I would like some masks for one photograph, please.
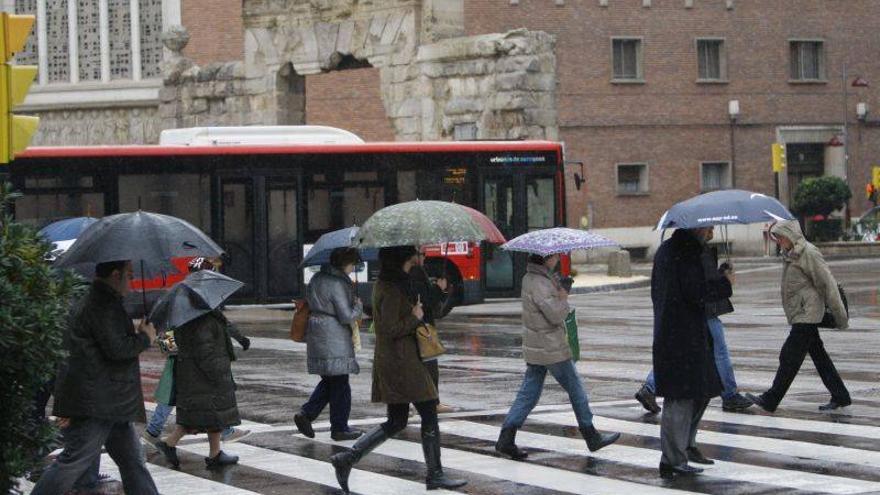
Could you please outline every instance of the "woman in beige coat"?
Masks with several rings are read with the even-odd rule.
[[[412,246],[387,247],[380,250],[380,272],[373,290],[373,318],[376,338],[373,367],[372,401],[387,403],[388,420],[364,434],[351,449],[330,457],[343,492],[348,493],[348,478],[352,468],[363,456],[406,427],[411,402],[421,416],[421,440],[427,471],[426,486],[428,490],[440,488],[451,489],[465,485],[466,481],[446,478],[440,462],[440,440],[436,408],[438,395],[436,387],[418,351],[416,330],[423,322],[424,313],[422,304],[411,285],[409,271],[417,262],[418,251]]]
[[[770,389],[760,395],[745,394],[757,405],[768,412],[775,411],[797,374],[808,352],[824,384],[831,394],[829,403],[819,406],[819,410],[832,410],[851,405],[851,397],[823,344],[818,329],[828,308],[833,317],[836,328],[843,329],[848,328],[848,315],[839,292],[836,282],[819,250],[805,239],[797,220],[779,222],[771,227],[770,236],[783,250],[783,269],[781,293],[783,306],[788,322],[793,326],[780,352],[780,365]]]
[[[603,434],[598,432],[593,425],[589,401],[574,364],[565,329],[565,320],[571,310],[568,304],[568,294],[562,287],[554,272],[560,256],[556,254],[546,257],[531,254],[522,283],[523,354],[527,367],[521,387],[504,423],[495,450],[516,459],[524,459],[528,454],[515,445],[515,435],[539,400],[547,372],[568,392],[571,403],[577,418],[580,431],[590,451],[595,451],[616,441],[620,433]]]

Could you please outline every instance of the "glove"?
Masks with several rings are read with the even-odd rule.
[[[243,337],[239,342],[243,350],[247,351],[250,347],[251,343],[250,339],[246,337]]]

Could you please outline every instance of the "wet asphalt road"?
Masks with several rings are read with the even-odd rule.
[[[652,315],[648,288],[570,297],[578,315],[582,356],[576,367],[587,384],[599,428],[624,432],[619,444],[589,456],[578,438],[565,392],[548,379],[540,405],[519,437],[535,449],[527,464],[496,458],[491,447],[506,410],[518,389],[525,366],[521,358],[519,302],[503,301],[457,309],[438,324],[449,353],[441,358],[441,400],[458,411],[441,421],[446,469],[471,481],[462,493],[651,493],[656,492],[747,493],[880,493],[880,352],[880,259],[833,261],[831,270],[847,290],[852,320],[848,331],[823,331],[822,339],[856,402],[842,413],[826,414],[815,409],[829,398],[808,358],[776,416],[750,410],[748,414],[723,413],[717,399],[710,408],[698,439],[707,455],[723,461],[703,476],[692,480],[661,481],[655,471],[659,459],[658,418],[646,415],[632,398],[650,368]],[[292,418],[318,380],[305,373],[305,346],[286,339],[291,313],[281,310],[231,311],[227,313],[254,342],[234,365],[240,411],[255,434],[226,449],[242,455],[242,464],[217,475],[206,472],[202,461],[203,441],[195,439],[184,448],[182,472],[166,473],[164,461],[154,452],[148,457],[157,476],[177,476],[172,486],[215,493],[234,489],[262,493],[333,493],[335,484],[326,458],[338,447],[322,432],[314,441],[297,434]],[[769,387],[788,328],[781,308],[778,286],[781,270],[777,262],[741,264],[734,296],[735,313],[722,317],[740,390],[760,392]],[[411,425],[397,441],[388,443],[364,461],[361,481],[352,488],[360,493],[410,493],[422,490],[423,464],[418,442],[418,427]],[[384,414],[384,406],[369,403],[373,336],[363,333],[364,349],[359,355],[361,374],[352,377],[352,424],[376,424]],[[164,363],[159,351],[151,350],[141,360],[148,398]],[[326,410],[315,426],[323,432],[327,429]]]

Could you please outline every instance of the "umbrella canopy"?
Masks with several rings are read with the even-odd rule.
[[[545,256],[570,252],[576,250],[591,249],[607,247],[619,247],[619,244],[612,240],[589,231],[559,227],[533,231],[519,236],[501,246],[504,250],[523,252]]]
[[[99,220],[97,218],[89,217],[76,217],[62,220],[51,223],[40,229],[39,234],[45,239],[50,242],[56,242],[77,239],[81,233]]]
[[[176,328],[205,314],[217,308],[227,299],[245,284],[228,276],[209,270],[202,270],[190,274],[182,281],[170,289],[155,303],[148,320],[152,322],[159,328]]]
[[[478,210],[462,205],[458,205],[469,214],[474,221],[480,228],[486,236],[485,240],[494,244],[502,244],[506,242],[506,238],[504,236],[491,219]]]
[[[441,201],[422,201],[416,200],[385,207],[374,213],[364,224],[358,233],[357,240],[357,247],[385,247],[406,245],[417,246],[447,242],[480,241],[486,238],[486,235],[473,219],[460,205]]]
[[[104,217],[86,229],[68,251],[60,257],[57,266],[61,268],[80,268],[110,261],[130,260],[134,263],[143,263],[143,277],[153,277],[176,270],[171,263],[171,258],[196,256],[219,257],[224,251],[206,235],[193,225],[179,218],[150,212],[139,211],[132,213],[125,213]]]
[[[682,228],[697,228],[729,224],[747,224],[786,220],[793,220],[794,216],[776,199],[763,194],[742,190],[723,190],[703,194],[676,204],[662,216],[655,229]]]
[[[334,249],[346,247],[354,247],[355,243],[355,239],[359,230],[358,226],[353,226],[324,234],[317,240],[299,266],[306,267],[327,264],[330,262],[330,255]],[[360,249],[361,259],[369,262],[378,260],[378,249]]]

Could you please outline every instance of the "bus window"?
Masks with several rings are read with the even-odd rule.
[[[16,217],[18,221],[38,227],[42,227],[53,221],[71,217],[87,216],[100,217],[104,216],[104,193],[81,193],[77,192],[51,193],[30,193],[25,191],[25,195],[15,202]]]
[[[207,234],[211,236],[210,187],[210,177],[206,174],[125,174],[118,177],[119,212],[133,212],[139,209],[178,217],[190,222]]]
[[[554,227],[554,179],[551,177],[528,179],[526,182],[527,204],[527,230],[530,231]]]
[[[416,172],[410,170],[406,171],[397,171],[397,202],[403,202],[412,201],[418,199],[416,180]]]

